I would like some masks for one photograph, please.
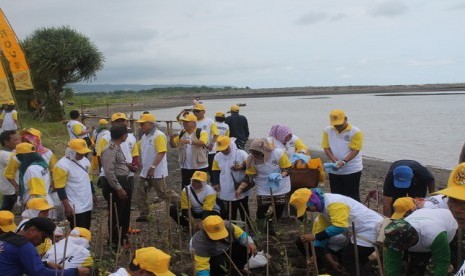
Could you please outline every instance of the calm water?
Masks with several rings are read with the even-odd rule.
[[[260,98],[209,100],[204,101],[207,111],[206,116],[213,118],[216,111],[227,111],[232,104],[246,102],[247,106],[241,108],[241,113],[248,118],[252,138],[266,136],[271,126],[278,123],[288,125],[310,148],[321,149],[321,139],[322,129],[329,124],[328,113],[333,109],[342,109],[346,112],[349,122],[361,129],[365,135],[363,154],[370,157],[391,161],[402,159],[414,159],[424,164],[449,169],[453,168],[458,160],[458,156],[465,140],[465,125],[463,121],[465,108],[465,96],[464,92],[458,92],[450,95],[445,93],[438,95],[412,95],[412,93],[403,93],[407,96],[375,96],[375,94],[363,95],[311,96]],[[152,111],[159,120],[173,120],[181,108],[170,108]]]

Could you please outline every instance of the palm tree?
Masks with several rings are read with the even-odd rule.
[[[40,92],[44,92],[47,96],[41,101],[45,102],[46,114],[45,118],[50,121],[59,121],[64,119],[64,113],[60,103],[61,96],[67,84],[83,81],[89,81],[96,77],[96,72],[103,69],[104,57],[93,42],[86,36],[67,26],[60,27],[42,28],[36,30],[21,43],[30,66],[35,88]]]

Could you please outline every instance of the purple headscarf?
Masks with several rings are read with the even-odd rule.
[[[324,193],[318,188],[313,188],[311,189],[312,193],[307,203],[308,208],[309,207],[313,206],[317,208],[317,212],[321,212],[320,213],[324,211]]]
[[[291,129],[284,125],[273,125],[269,133],[270,136],[276,139],[282,143],[285,144],[285,139],[289,134],[292,135],[292,133]]]

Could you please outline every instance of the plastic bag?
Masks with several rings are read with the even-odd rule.
[[[267,257],[263,250],[261,251],[259,251],[255,256],[251,256],[248,262],[248,264],[246,264],[244,268],[247,269],[251,269],[258,268],[266,266],[268,262]]]
[[[278,190],[280,183],[280,182],[282,179],[282,175],[279,173],[270,173],[272,174],[268,175],[268,184],[270,188],[274,191]]]

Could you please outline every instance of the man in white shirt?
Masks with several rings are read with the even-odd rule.
[[[70,120],[67,124],[67,129],[70,139],[77,139],[75,138],[82,139],[86,138],[90,139],[90,133],[92,133],[93,129],[94,128],[87,129],[85,125],[84,125],[79,121],[80,115],[79,111],[77,110],[71,110],[69,114],[70,116]]]
[[[20,143],[20,138],[15,130],[9,130],[1,133],[0,136],[0,144],[2,145],[2,149],[0,151],[0,192],[3,196],[2,201],[2,205],[0,210],[12,210],[16,201],[16,192],[14,187],[6,178],[3,174],[4,171],[7,166],[13,151],[15,149],[16,145]],[[18,182],[18,179],[15,180]]]
[[[139,184],[136,189],[137,195],[137,203],[140,214],[136,221],[139,222],[144,222],[148,221],[149,209],[149,205],[147,201],[147,196],[151,189],[154,188],[159,198],[166,200],[171,197],[171,202],[177,202],[179,197],[179,196],[170,189],[166,187],[165,179],[168,175],[168,164],[166,155],[167,149],[167,139],[165,134],[156,127],[156,119],[154,115],[147,113],[149,114],[142,114],[140,119],[135,122],[140,124],[141,128],[144,133],[139,143],[140,148],[141,170],[139,178]]]
[[[198,104],[194,106],[193,112],[197,119],[197,128],[201,129],[207,132],[208,136],[208,144],[206,144],[206,148],[209,150],[208,155],[208,172],[211,178],[212,176],[212,166],[214,157],[216,152],[213,148],[215,142],[219,134],[217,126],[215,122],[211,118],[205,117],[206,110],[204,104]]]
[[[84,156],[91,151],[87,146],[86,142],[82,139],[71,139],[65,152],[65,156],[59,160],[53,169],[53,178],[59,197],[62,202],[66,216],[72,228],[79,227],[90,229],[91,223],[91,217],[93,206],[93,188],[89,176],[90,161]]]

